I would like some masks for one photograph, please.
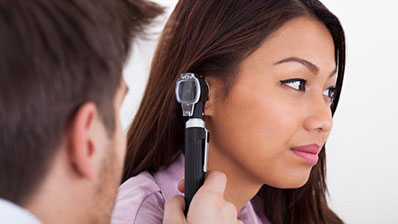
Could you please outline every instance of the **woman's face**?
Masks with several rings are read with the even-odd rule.
[[[279,188],[297,188],[302,186],[307,182],[311,169],[318,161],[318,153],[327,140],[332,127],[332,115],[330,107],[336,81],[336,67],[333,38],[324,25],[311,18],[297,18],[288,22],[263,43],[261,47],[254,52],[242,62],[231,90],[226,98],[216,97],[223,94],[222,81],[212,78],[207,79],[211,87],[210,98],[206,106],[207,127],[211,133],[210,150],[210,168],[218,169],[226,172],[228,177],[232,174],[256,182]]]

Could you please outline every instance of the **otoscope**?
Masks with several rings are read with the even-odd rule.
[[[181,104],[182,108],[183,116],[189,118],[185,124],[185,143],[184,147],[185,157],[185,198],[186,206],[185,213],[186,215],[191,201],[194,195],[203,184],[205,175],[207,171],[208,151],[208,147],[210,134],[205,127],[204,116],[204,112],[205,104],[207,100],[209,91],[209,87],[206,81],[198,75],[194,73],[182,73],[176,84],[176,95],[177,101]]]

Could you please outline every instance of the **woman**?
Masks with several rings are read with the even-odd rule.
[[[342,86],[345,66],[345,36],[339,21],[326,7],[316,0],[242,0],[238,1],[222,0],[181,0],[177,5],[164,30],[153,61],[149,79],[142,102],[128,134],[128,144],[123,183],[120,188],[112,222],[143,223],[161,223],[164,202],[168,197],[178,194],[177,185],[184,175],[183,165],[184,122],[180,106],[175,99],[174,90],[176,81],[182,72],[192,72],[202,75],[209,84],[210,92],[205,111],[206,126],[211,134],[209,157],[209,169],[224,172],[228,179],[225,198],[233,203],[239,212],[238,217],[245,223],[342,223],[341,219],[329,208],[326,197],[327,191],[325,176],[326,171],[325,144],[332,128],[332,118],[337,106]]]

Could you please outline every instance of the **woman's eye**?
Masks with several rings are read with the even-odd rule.
[[[333,101],[335,97],[337,90],[335,86],[333,87],[331,87],[325,90],[323,93],[324,96],[328,97]]]
[[[294,89],[298,91],[305,91],[306,81],[307,80],[301,79],[290,79],[288,80],[284,80],[280,81],[282,85],[283,84],[286,85],[289,87]]]

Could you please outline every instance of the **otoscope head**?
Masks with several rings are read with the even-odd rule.
[[[207,100],[209,92],[209,87],[206,81],[198,75],[194,73],[182,73],[180,77],[177,81],[176,88],[176,95],[177,101],[182,105],[183,116],[194,118],[199,118],[203,119],[204,114],[204,110],[205,104]]]

